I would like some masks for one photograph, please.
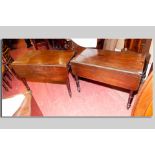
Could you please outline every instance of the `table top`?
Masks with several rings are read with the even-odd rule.
[[[70,50],[32,50],[34,51],[29,51],[24,55],[16,59],[12,64],[13,65],[53,65],[66,66],[72,58],[74,56],[74,52]]]
[[[141,74],[143,70],[145,59],[145,55],[141,53],[138,53],[130,51],[120,52],[104,50],[90,49],[86,49],[76,57],[70,62],[77,63],[87,65],[104,68],[120,70],[120,71],[124,71],[128,72]]]

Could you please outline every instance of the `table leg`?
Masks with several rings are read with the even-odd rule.
[[[27,90],[30,90],[30,87],[29,87],[25,78],[21,78],[21,79]]]
[[[22,81],[25,86],[27,90],[30,90],[30,88],[28,84],[27,83],[26,79],[24,78],[19,77],[16,73],[12,67],[12,71],[16,78]]]
[[[75,77],[77,88],[78,92],[80,92],[80,88],[79,79],[77,75],[75,75]]]
[[[127,105],[127,109],[128,109],[132,106],[131,105],[134,95],[134,91],[130,91],[130,92]]]
[[[68,91],[70,97],[72,97],[72,94],[70,84],[69,78],[67,78],[66,84]]]

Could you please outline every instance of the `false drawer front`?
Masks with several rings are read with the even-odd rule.
[[[43,66],[45,65],[40,66],[36,65],[22,65],[12,64],[13,68],[18,76],[21,78],[25,78],[27,81],[42,82],[49,82],[50,84],[50,82],[54,83],[52,82],[65,83],[66,81],[68,76],[68,72],[66,67],[60,66],[53,66],[49,65]]]
[[[77,76],[89,79],[100,82],[115,86],[123,88],[130,90],[136,90],[140,87],[139,86],[141,79],[141,75],[137,73],[131,73],[124,71],[113,69],[111,69],[100,67],[95,66],[91,65],[76,63],[72,62],[71,67],[72,65],[72,70],[73,74],[77,75]]]

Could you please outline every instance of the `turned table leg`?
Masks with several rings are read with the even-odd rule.
[[[70,84],[69,78],[67,78],[66,84],[68,91],[70,97],[72,97],[72,94]]]
[[[30,90],[30,88],[25,78],[22,78],[17,75],[13,68],[12,67],[12,71],[16,78],[22,81],[28,91]]]
[[[25,78],[21,78],[22,81],[28,91],[30,90],[30,88],[28,84],[27,83],[26,79]]]
[[[127,109],[128,109],[132,106],[131,105],[134,95],[134,91],[130,91],[130,92],[127,105]]]
[[[79,79],[77,75],[75,75],[75,77],[77,88],[78,92],[80,92],[80,88]]]

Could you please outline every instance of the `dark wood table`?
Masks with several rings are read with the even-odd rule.
[[[130,93],[127,105],[128,110],[131,106],[131,102],[135,92],[137,91],[141,82],[143,71],[145,60],[145,55],[140,53],[131,52],[125,51],[127,52],[119,52],[102,50],[92,49],[86,49],[77,56],[71,60],[71,64],[72,72],[73,73],[75,77],[78,90],[79,91],[81,90],[80,89],[78,77],[82,77],[88,79],[104,83],[114,86],[130,90]]]
[[[12,67],[18,78],[23,81],[28,91],[29,89],[30,91],[29,85],[28,87],[27,81],[38,82],[57,83],[66,84],[68,89],[69,94],[71,97],[71,91],[68,74],[69,73],[70,65],[70,61],[73,57],[74,56],[74,52],[70,50],[37,50],[35,51],[29,51],[23,56],[19,58],[12,63]]]

